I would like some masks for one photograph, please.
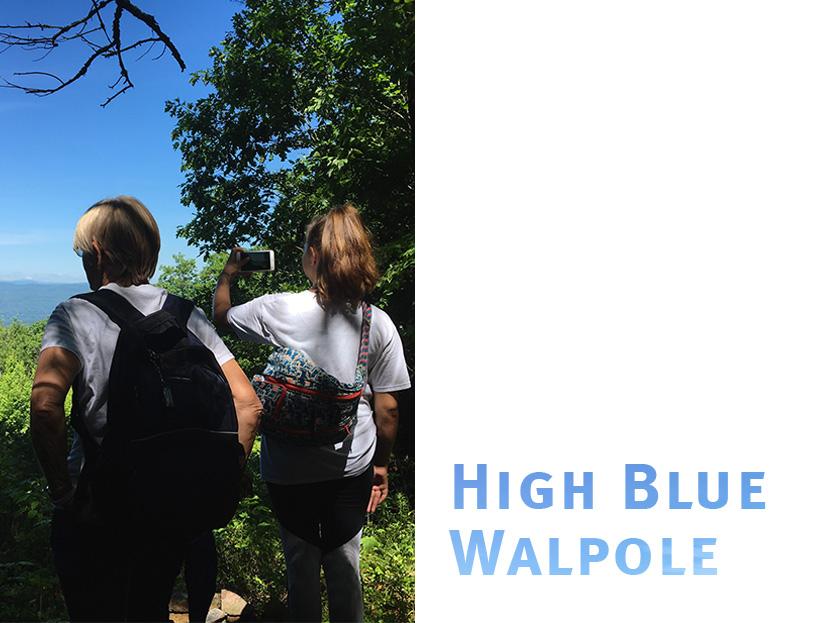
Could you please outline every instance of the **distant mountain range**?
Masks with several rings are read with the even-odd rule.
[[[0,323],[7,324],[14,320],[18,320],[26,324],[47,318],[58,304],[76,294],[89,291],[89,286],[85,283],[47,283],[25,280],[0,281]]]

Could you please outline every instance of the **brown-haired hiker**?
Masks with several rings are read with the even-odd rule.
[[[96,203],[84,213],[77,224],[73,245],[82,262],[92,291],[59,304],[47,322],[31,397],[31,429],[34,443],[54,504],[51,545],[70,621],[167,621],[170,595],[189,543],[230,519],[238,501],[239,471],[253,443],[261,407],[251,385],[201,310],[147,282],[155,271],[160,245],[158,226],[147,208],[134,197],[121,196]],[[74,439],[68,458],[64,403],[71,386]]]
[[[320,569],[325,573],[331,621],[361,621],[363,611],[359,564],[360,539],[366,511],[373,512],[388,495],[387,467],[397,429],[397,403],[395,392],[411,387],[401,342],[393,321],[381,310],[364,302],[378,279],[370,238],[354,205],[345,204],[314,220],[307,228],[302,263],[312,288],[302,292],[269,294],[239,306],[231,306],[230,285],[245,268],[238,248],[233,251],[219,278],[214,299],[214,321],[218,327],[230,327],[240,338],[275,347],[263,375],[253,379],[263,401],[261,473],[268,486],[280,527],[287,566],[290,620],[321,621]]]

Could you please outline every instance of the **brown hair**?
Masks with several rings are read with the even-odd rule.
[[[138,199],[130,196],[119,196],[114,198],[102,200],[92,206],[82,215],[77,224],[72,247],[87,253],[93,253],[93,241],[97,242],[106,258],[111,279],[116,280],[124,279],[135,285],[147,283],[155,272],[160,246],[160,237],[157,224],[150,212]]]
[[[372,248],[370,236],[354,204],[347,202],[342,205],[334,207],[328,213],[313,220],[307,228],[306,237],[307,246],[315,249],[318,255],[316,290],[318,303],[325,309],[341,306],[353,311],[375,286],[379,276]]]

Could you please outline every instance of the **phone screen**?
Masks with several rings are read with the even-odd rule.
[[[249,261],[242,267],[242,271],[268,271],[273,270],[272,261],[273,255],[273,251],[267,250],[265,251],[249,251],[241,253],[243,258],[248,257]]]

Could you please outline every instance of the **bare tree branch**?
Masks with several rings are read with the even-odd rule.
[[[110,88],[114,88],[123,79],[125,87],[114,96],[102,105],[104,106],[117,96],[133,86],[123,60],[121,42],[120,21],[123,14],[123,9],[120,3],[118,3],[115,12],[112,29],[113,33],[112,37],[112,41],[118,61],[121,73],[119,80],[114,83]]]
[[[113,46],[111,45],[98,50],[90,56],[76,74],[68,80],[63,80],[59,79],[61,83],[58,87],[50,88],[43,88],[29,87],[12,83],[4,79],[7,87],[19,89],[29,94],[44,96],[53,94],[61,90],[80,79],[87,71],[95,60],[108,49]],[[14,75],[28,75],[33,72],[18,72]]]
[[[118,6],[129,12],[135,17],[146,24],[158,37],[175,58],[182,71],[186,70],[186,66],[178,50],[169,38],[160,28],[159,24],[153,16],[142,11],[128,0],[116,0]]]
[[[112,101],[127,90],[133,87],[132,83],[125,86],[101,104],[101,107],[105,107]]]
[[[128,46],[120,48],[120,52],[123,53],[149,43],[155,44],[160,42],[160,40],[155,38],[146,38],[148,39],[143,39],[131,44]],[[119,53],[116,51],[111,51],[104,56],[110,57],[115,56]],[[146,51],[136,60],[138,60],[148,53]]]
[[[48,77],[58,81],[57,86],[45,86],[19,83],[2,78],[2,87],[18,89],[30,94],[41,96],[51,95],[74,83],[86,74],[93,63],[99,58],[116,59],[118,66],[118,77],[109,88],[114,89],[120,86],[117,92],[107,98],[100,106],[105,107],[116,98],[134,86],[129,73],[125,54],[149,44],[136,60],[141,60],[161,42],[162,49],[156,60],[169,50],[182,71],[187,69],[180,53],[169,37],[161,28],[154,16],[143,11],[130,0],[90,0],[91,7],[84,16],[65,24],[32,23],[27,21],[22,24],[0,25],[0,54],[13,47],[26,51],[40,51],[44,53],[36,58],[35,63],[44,60],[58,47],[73,43],[87,48],[89,56],[72,77],[64,78],[46,71],[15,72],[14,76],[29,77]],[[143,24],[150,30],[150,36],[132,42],[124,40],[122,22],[127,14]],[[109,28],[104,18],[103,10],[109,6],[115,6]]]
[[[101,9],[103,5],[99,5],[96,0],[92,0],[93,5],[95,9],[96,16],[100,25],[101,30],[103,31],[106,37],[108,42],[111,43],[112,41],[107,31],[102,17],[100,13],[100,9]]]
[[[113,2],[113,0],[102,0],[100,6],[93,1],[93,7],[86,16],[69,24],[62,26],[58,26],[38,23],[34,24],[27,21],[24,25],[0,25],[0,30],[24,29],[33,30],[55,30],[51,37],[47,37],[35,38],[41,41],[50,41],[52,46],[56,46],[60,40],[68,40],[61,38],[67,33],[78,26],[86,26],[88,22],[98,10]]]
[[[103,0],[100,5],[93,1],[92,4],[92,8],[85,17],[61,28],[53,35],[52,40],[55,44],[58,38],[67,32],[80,25],[86,26],[88,22],[97,11],[111,2],[113,0]]]
[[[140,61],[154,49],[157,42],[159,41],[155,40],[152,40],[152,42],[149,48],[143,52],[140,56],[137,57],[136,61]],[[141,43],[146,43],[146,41],[142,42],[138,42]]]
[[[63,84],[64,81],[59,77],[53,74],[46,72],[22,72],[15,75],[42,75],[54,78],[56,80],[60,83]]]
[[[106,35],[106,30],[99,27],[97,27],[80,35],[79,38],[91,48],[96,49],[103,47],[95,42],[90,39],[88,39],[86,35],[96,32],[104,32]],[[107,33],[107,39],[109,43],[109,38]]]

